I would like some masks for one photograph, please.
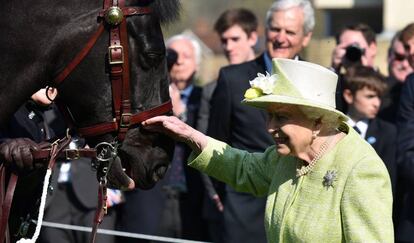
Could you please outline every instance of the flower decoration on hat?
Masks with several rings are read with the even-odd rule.
[[[252,87],[245,91],[244,97],[248,100],[249,100],[265,95],[272,94],[275,87],[278,76],[275,74],[271,75],[267,72],[266,71],[266,75],[259,73],[258,73],[256,78],[251,81],[249,81],[251,86]]]

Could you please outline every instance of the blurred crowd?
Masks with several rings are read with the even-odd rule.
[[[273,3],[265,16],[256,16],[250,9],[238,8],[225,10],[215,22],[214,29],[229,65],[220,69],[217,80],[212,80],[202,87],[197,87],[202,54],[201,45],[193,35],[179,33],[166,40],[167,63],[170,76],[170,94],[173,105],[173,115],[207,135],[225,142],[234,147],[253,152],[262,152],[274,143],[266,128],[267,113],[241,104],[244,93],[250,86],[249,81],[254,79],[258,73],[272,73],[272,58],[283,58],[303,60],[299,53],[310,43],[315,23],[315,17],[311,3],[306,0],[278,0]],[[383,161],[390,175],[394,200],[393,222],[396,242],[414,242],[414,190],[411,186],[414,182],[414,23],[409,23],[394,36],[389,44],[387,57],[388,67],[388,76],[383,75],[375,65],[377,50],[376,32],[366,23],[349,23],[335,35],[336,45],[331,54],[331,65],[327,68],[337,73],[339,78],[336,93],[336,107],[350,118],[348,122],[375,150]],[[186,165],[191,151],[184,143],[177,143],[170,168],[165,177],[153,189],[146,191],[137,189],[129,192],[110,191],[113,196],[109,216],[105,218],[105,228],[144,234],[222,243],[250,242],[255,243],[266,242],[264,219],[266,199],[239,192],[230,187]],[[96,178],[92,175],[79,175],[88,170],[89,159],[80,158],[83,162],[72,166],[66,161],[59,161],[55,180],[55,191],[45,211],[45,220],[61,223],[85,225],[92,221],[96,200],[90,198],[90,194],[76,189],[83,188],[85,178]],[[35,94],[15,115],[10,127],[0,133],[1,139],[27,137],[39,142],[64,133],[65,125],[57,125],[61,116],[52,103],[38,101]],[[77,233],[56,229],[44,229],[38,242],[82,242],[86,242],[85,233]],[[258,18],[265,18],[265,50],[261,53],[256,53],[254,48],[258,40]],[[102,236],[101,242],[151,242],[143,240]],[[71,146],[82,147],[88,146],[79,138]],[[94,193],[98,182],[88,182]],[[70,213],[75,220],[64,220]],[[62,211],[62,204],[68,210]]]

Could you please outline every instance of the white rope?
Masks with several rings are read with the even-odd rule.
[[[181,239],[165,237],[148,235],[143,234],[112,230],[104,229],[98,229],[97,233],[101,234],[119,236],[132,238],[143,239],[158,241],[164,242],[183,243],[210,243],[208,242],[196,241]],[[80,231],[87,232],[91,232],[93,228],[89,227],[88,227],[72,225],[43,221],[43,226],[48,227],[62,229]]]
[[[46,172],[46,173],[43,185],[41,200],[37,222],[39,223],[36,226],[35,232],[32,238],[33,239],[27,239],[23,238],[16,242],[19,243],[35,243],[38,237],[39,237],[40,231],[42,224],[44,213],[46,198],[50,180],[50,178],[52,171],[49,167]]]

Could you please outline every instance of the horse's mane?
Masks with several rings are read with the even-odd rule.
[[[154,11],[154,12],[158,17],[161,23],[167,23],[171,22],[179,17],[181,6],[180,1],[178,0],[155,0],[152,4]]]

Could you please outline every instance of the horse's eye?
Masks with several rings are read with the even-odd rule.
[[[164,54],[161,52],[157,52],[151,51],[153,52],[149,52],[145,53],[146,57],[150,59],[158,60],[164,57]]]
[[[144,55],[147,63],[151,65],[154,65],[160,63],[161,61],[165,56],[166,55],[162,52],[154,51],[147,51],[149,52],[145,52]]]

